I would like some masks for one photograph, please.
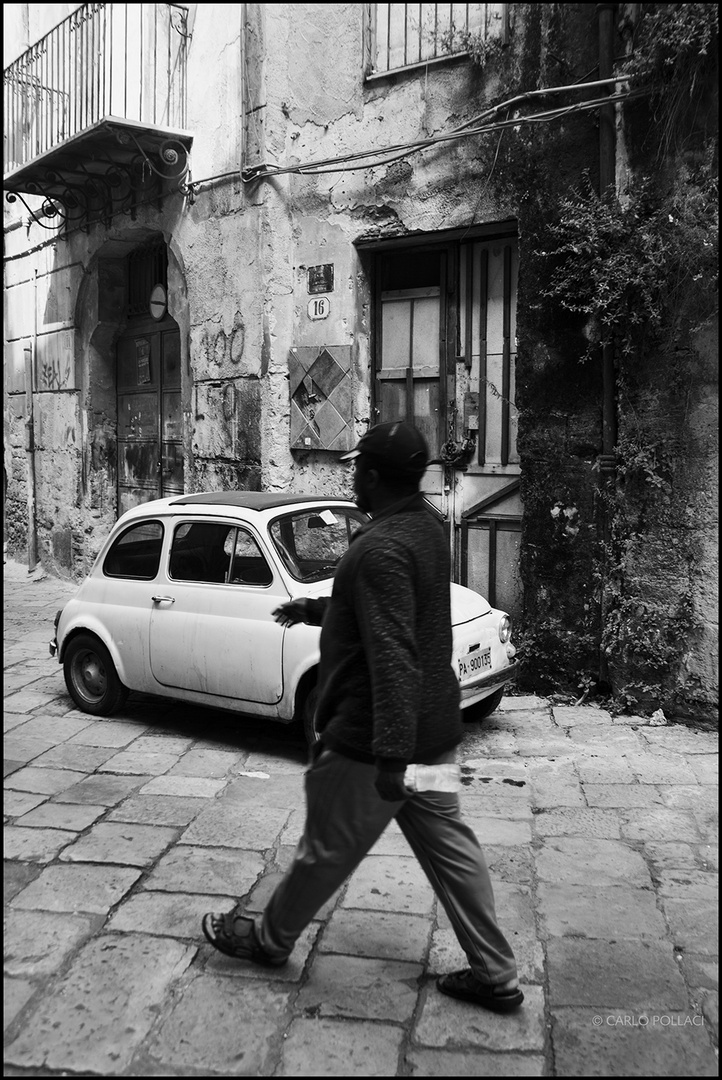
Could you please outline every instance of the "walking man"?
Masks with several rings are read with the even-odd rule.
[[[321,735],[306,777],[307,818],[294,860],[257,923],[237,908],[226,914],[206,913],[202,925],[207,940],[225,955],[273,967],[284,964],[304,928],[362,860],[391,820],[395,818],[445,909],[470,966],[438,979],[441,992],[504,1013],[523,1003],[513,952],[497,924],[492,887],[485,861],[473,831],[461,820],[456,792],[410,792],[403,783],[408,763],[451,763],[462,736],[458,684],[452,665],[449,553],[442,527],[426,505],[418,488],[429,458],[424,438],[413,425],[400,421],[372,427],[346,458],[355,460],[354,489],[357,505],[372,516],[359,530],[337,568],[331,598],[301,599],[284,604],[273,613],[284,626],[305,622],[322,626],[317,727]]]

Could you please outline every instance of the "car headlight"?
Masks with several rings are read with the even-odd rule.
[[[500,620],[498,629],[500,641],[504,643],[508,642],[511,636],[512,628],[512,621],[509,615],[504,614]]]

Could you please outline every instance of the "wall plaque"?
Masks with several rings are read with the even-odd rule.
[[[334,264],[323,264],[307,268],[308,294],[318,294],[329,293],[334,290]]]

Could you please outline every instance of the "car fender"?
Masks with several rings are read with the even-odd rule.
[[[284,694],[280,707],[283,719],[290,719],[295,715],[297,693],[301,682],[308,673],[318,666],[320,659],[320,627],[298,624],[287,629],[284,635],[283,652]]]
[[[65,625],[62,615],[58,627],[58,662],[63,664],[69,642],[80,634],[87,633],[99,639],[109,652],[119,678],[123,685],[130,689],[152,692],[152,687],[148,684],[150,680],[154,684],[150,670],[147,652],[143,656],[143,676],[139,681],[137,672],[133,672],[124,661],[115,640],[102,621],[86,609],[81,618],[71,618]]]

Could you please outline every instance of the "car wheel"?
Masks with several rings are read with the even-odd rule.
[[[502,687],[491,695],[474,705],[466,709],[462,710],[462,719],[466,722],[476,722],[484,720],[494,712],[498,707],[502,699],[504,692],[504,688]]]
[[[71,640],[67,647],[64,662],[64,675],[67,688],[76,705],[83,711],[95,715],[108,716],[123,704],[128,694],[127,688],[121,683],[108,650],[97,638],[88,634],[81,634]]]
[[[315,724],[316,709],[318,701],[318,691],[317,684],[314,683],[305,697],[303,702],[301,714],[304,734],[307,744],[311,748],[318,742],[320,737]]]

